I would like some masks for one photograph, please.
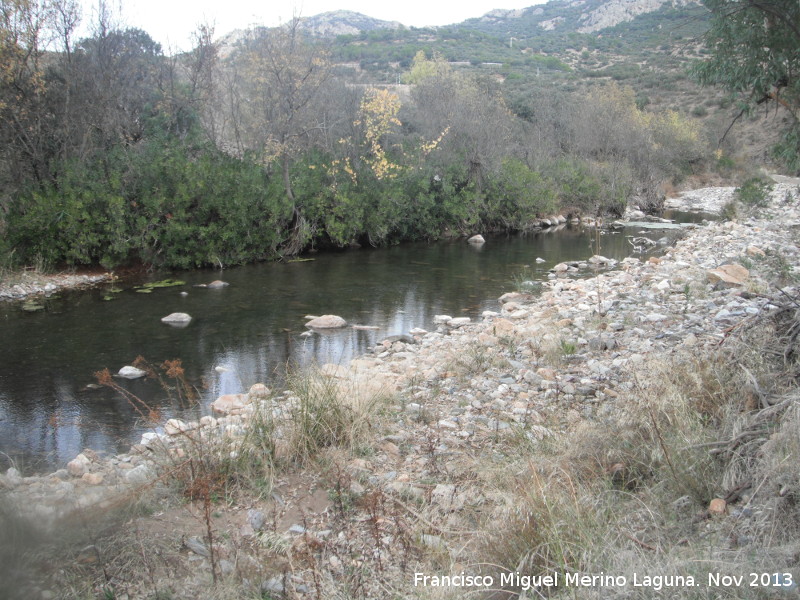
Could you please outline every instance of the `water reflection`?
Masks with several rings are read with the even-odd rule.
[[[46,301],[46,311],[26,314],[16,305],[0,305],[0,414],[0,450],[28,471],[59,467],[85,447],[111,452],[126,450],[148,426],[133,405],[110,390],[85,391],[95,372],[107,367],[113,374],[141,354],[154,365],[180,357],[189,381],[202,390],[201,405],[186,411],[154,380],[121,381],[122,385],[166,418],[177,414],[193,419],[207,411],[207,404],[220,394],[241,392],[257,381],[279,386],[287,364],[340,363],[365,352],[386,335],[403,334],[415,327],[432,328],[434,314],[478,317],[483,310],[498,308],[497,297],[513,288],[514,278],[543,279],[551,266],[561,261],[585,259],[593,254],[591,234],[569,227],[559,231],[490,238],[478,248],[461,240],[320,255],[307,262],[250,265],[222,272],[198,271],[171,274],[187,282],[185,287],[157,289],[146,295],[127,289],[105,302],[103,289],[72,293]],[[339,314],[350,323],[377,326],[375,331],[348,329],[302,338],[306,314]],[[631,249],[623,234],[601,236],[601,254],[622,259]],[[159,322],[171,312],[187,312],[194,318],[187,328],[177,329]],[[190,287],[221,277],[231,286],[217,290]],[[0,456],[0,469],[8,460]]]

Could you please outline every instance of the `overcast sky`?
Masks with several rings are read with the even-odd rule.
[[[254,24],[273,26],[290,19],[295,12],[305,17],[335,10],[349,10],[387,21],[398,21],[407,26],[447,25],[480,16],[496,8],[511,9],[522,8],[540,3],[545,0],[463,0],[455,2],[439,2],[427,0],[401,0],[393,2],[376,2],[372,0],[236,0],[111,0],[107,3],[121,13],[124,25],[144,29],[167,50],[187,50],[191,46],[190,35],[197,25],[204,22],[215,24],[215,34],[220,36],[234,29],[247,27]],[[90,14],[97,0],[83,0],[85,12]]]

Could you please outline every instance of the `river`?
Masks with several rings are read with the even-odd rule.
[[[163,420],[176,415],[188,420],[209,413],[208,404],[220,394],[244,391],[257,381],[280,387],[287,366],[343,362],[366,351],[389,335],[402,334],[417,326],[431,330],[436,313],[479,318],[483,310],[498,310],[497,298],[523,280],[544,280],[554,263],[591,257],[595,235],[578,227],[490,238],[478,247],[457,240],[320,254],[299,262],[257,264],[218,271],[204,270],[155,274],[152,282],[169,277],[187,282],[184,286],[159,288],[146,295],[134,289],[141,281],[116,284],[123,291],[109,295],[109,286],[60,294],[45,301],[45,310],[25,313],[19,303],[0,304],[0,452],[0,470],[13,465],[29,474],[61,467],[84,448],[113,453],[127,450],[149,427],[129,401],[110,389],[88,390],[96,372],[106,367],[113,373],[141,356],[154,365],[180,358],[188,380],[201,391],[199,403],[186,407],[154,379],[119,382],[158,413]],[[350,323],[375,326],[377,330],[346,329],[304,338],[305,315],[338,314]],[[632,247],[621,233],[600,236],[600,254],[619,259],[629,255]],[[187,312],[194,318],[188,327],[174,329],[159,320],[171,312]],[[219,278],[231,286],[217,290],[192,287]]]

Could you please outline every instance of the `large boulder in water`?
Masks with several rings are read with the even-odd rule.
[[[205,286],[209,289],[220,289],[226,287],[230,285],[228,282],[226,282],[219,280],[215,280]]]
[[[317,329],[329,329],[342,328],[347,326],[347,322],[342,317],[335,315],[321,315],[323,316],[316,317],[312,319],[305,324],[306,327]]]

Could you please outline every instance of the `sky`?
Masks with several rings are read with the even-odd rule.
[[[256,25],[273,26],[291,19],[293,15],[308,16],[335,10],[349,10],[387,21],[398,21],[407,26],[448,25],[482,15],[496,8],[517,9],[540,3],[545,0],[462,0],[455,2],[439,2],[427,0],[401,0],[397,2],[377,2],[373,0],[111,0],[107,3],[118,13],[124,26],[141,28],[150,34],[166,50],[188,50],[191,46],[191,34],[200,23],[215,24],[215,35],[221,36],[235,29]],[[96,0],[83,0],[86,22],[96,5]]]

